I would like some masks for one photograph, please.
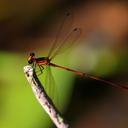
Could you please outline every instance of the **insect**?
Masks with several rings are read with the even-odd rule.
[[[64,25],[68,16],[69,18],[70,16],[69,12],[68,14],[67,12],[66,17],[63,21],[58,32],[54,42],[50,51],[49,52],[48,56],[44,57],[42,57],[36,58],[35,53],[30,53],[30,55],[28,59],[28,64],[32,64],[32,65],[35,70],[37,65],[38,66],[40,70],[41,73],[43,73],[44,67],[45,66],[49,67],[50,66],[58,68],[72,72],[79,75],[83,77],[85,77],[95,80],[103,82],[114,87],[120,88],[123,89],[128,89],[128,87],[126,86],[121,85],[114,83],[110,81],[105,80],[99,77],[95,76],[82,72],[72,69],[52,63],[53,58],[60,52],[63,47],[64,45],[65,47],[66,42],[71,44],[72,45],[80,35],[81,34],[81,30],[78,28],[74,28],[65,38],[61,43],[57,43],[59,42],[58,39],[58,38],[61,32],[62,35],[62,31],[65,25]]]

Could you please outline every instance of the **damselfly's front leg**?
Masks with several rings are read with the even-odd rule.
[[[32,65],[32,67],[35,71],[36,69],[36,63],[33,62]]]
[[[44,67],[41,65],[34,63],[32,63],[32,66],[36,73],[39,72],[40,72],[38,75],[38,76],[42,74],[43,72]],[[39,68],[39,71],[36,71],[37,67],[36,68],[37,64]]]
[[[41,65],[38,65],[38,66],[40,70],[40,74],[39,72],[38,76],[42,74],[44,69],[45,68]]]

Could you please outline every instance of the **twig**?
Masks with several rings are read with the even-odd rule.
[[[36,74],[33,68],[32,67],[27,65],[27,66],[24,67],[24,72],[27,79],[32,88],[33,91],[36,98],[41,105],[48,114],[53,122],[57,127],[58,128],[68,128],[69,126],[69,125],[65,123],[63,118],[60,115],[53,103],[49,97],[46,93],[43,87]]]

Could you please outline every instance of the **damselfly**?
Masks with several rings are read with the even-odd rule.
[[[105,80],[99,77],[95,76],[85,73],[72,69],[52,63],[53,58],[59,53],[60,53],[61,50],[62,52],[62,48],[66,45],[64,44],[70,43],[71,46],[77,39],[78,39],[81,34],[81,29],[79,28],[74,28],[71,32],[70,31],[64,39],[63,41],[59,42],[58,39],[60,34],[62,34],[62,31],[65,25],[67,18],[68,17],[70,17],[70,13],[67,13],[66,16],[63,21],[56,36],[55,40],[50,51],[49,52],[48,56],[44,57],[35,58],[37,57],[35,57],[35,53],[30,53],[30,55],[28,59],[28,63],[32,65],[35,70],[37,65],[38,66],[40,70],[41,73],[43,73],[44,67],[45,66],[49,67],[50,66],[58,68],[72,72],[77,74],[83,77],[86,77],[91,79],[100,81],[112,86],[123,89],[128,89],[128,87],[126,86],[117,84],[110,81]]]

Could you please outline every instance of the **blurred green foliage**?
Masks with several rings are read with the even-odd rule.
[[[59,13],[63,10],[57,12],[56,7],[55,3],[59,3],[55,0],[55,1],[30,0],[24,1],[17,1],[1,0],[0,5],[0,43],[1,47],[0,56],[0,120],[0,127],[3,128],[44,128],[50,127],[51,122],[47,114],[42,108],[35,98],[31,89],[25,77],[23,72],[23,68],[27,63],[27,55],[22,53],[23,52],[37,49],[40,51],[44,45],[49,46],[48,41],[49,36],[49,32],[44,31],[51,31],[51,24],[58,23],[60,14]],[[122,78],[118,81],[122,80],[123,76],[127,77],[128,67],[127,69],[128,61],[127,43],[126,33],[127,35],[127,11],[126,4],[116,3],[106,3],[88,2],[85,6],[81,4],[78,8],[74,8],[75,15],[77,15],[76,22],[75,27],[78,25],[82,26],[85,33],[84,38],[90,37],[89,41],[80,42],[81,48],[77,47],[74,51],[70,53],[70,49],[66,54],[63,54],[57,58],[54,62],[57,64],[78,70],[94,75],[105,77],[115,77],[116,80],[122,76]],[[52,86],[55,85],[55,89],[52,95],[56,105],[60,112],[64,112],[70,100],[70,97],[72,94],[74,78],[75,74],[62,70],[55,68],[51,68],[55,82],[55,84],[52,84],[50,88],[45,85],[46,90],[52,90]],[[58,8],[64,8],[65,4],[60,2]],[[43,83],[44,74],[39,77]],[[52,16],[57,14],[57,19],[52,18]],[[95,37],[92,42],[93,36],[91,34],[93,32]],[[97,33],[104,33],[97,36]],[[66,0],[65,2],[68,6],[68,2]],[[70,1],[69,3],[74,3],[74,1]],[[41,51],[39,55],[43,56]],[[57,30],[52,29],[53,32]],[[1,52],[5,50],[7,52]],[[20,53],[19,50],[23,50]],[[17,53],[14,51],[18,51]],[[43,41],[42,36],[44,39]]]
[[[5,128],[18,128],[16,127],[23,128],[48,127],[50,120],[48,116],[37,101],[36,100],[26,79],[23,72],[23,67],[27,62],[27,58],[24,59],[24,56],[19,54],[0,52],[0,56],[1,60],[0,65],[1,69],[0,82],[1,83],[0,90],[0,99],[1,103],[0,108],[1,113],[0,120],[0,127]],[[57,91],[61,93],[57,94],[57,92],[52,92],[58,95],[59,99],[59,103],[61,110],[65,107],[64,106],[65,102],[67,102],[69,89],[67,88],[72,88],[68,85],[71,83],[70,77],[64,73],[59,73],[59,71],[54,71],[57,72],[53,75],[57,75],[56,77],[57,85],[61,85],[59,88],[59,86],[57,87]],[[67,80],[68,76],[70,81]],[[43,78],[43,75],[39,76]],[[66,81],[66,83],[64,82],[62,81]]]
[[[48,127],[50,120],[48,116],[44,110],[42,109],[40,105],[36,100],[26,79],[23,72],[23,65],[24,67],[26,63],[27,65],[27,60],[26,55],[22,54],[14,53],[0,52],[0,56],[1,60],[0,65],[0,75],[0,103],[1,101],[0,109],[1,113],[0,120],[0,126],[3,128],[17,128],[15,127],[24,128],[30,128],[39,127],[37,128],[44,127]],[[73,87],[74,73],[70,73],[70,72],[51,67],[52,72],[54,77],[55,83],[56,88],[52,95],[56,94],[58,98],[57,101],[53,97],[55,104],[61,112],[65,110],[64,109],[69,101],[71,95],[71,91]],[[96,65],[93,69],[92,75],[93,74],[100,74],[100,76],[105,76],[123,71],[126,71],[126,66],[128,62],[126,59],[127,52],[121,52],[123,53],[119,55],[117,54],[113,54],[109,51],[110,52],[105,52],[98,54],[99,59],[97,58],[98,60]],[[66,66],[72,68],[74,67],[73,64],[67,62],[70,58],[70,52],[67,52],[67,53],[57,57],[53,62],[60,65]],[[81,63],[78,57],[75,64],[79,66],[75,68],[73,69],[77,69],[84,70],[85,67],[79,67],[80,63]],[[41,82],[45,74],[41,74],[43,75],[39,76],[41,80]],[[86,58],[82,58],[82,63],[85,63]],[[76,55],[75,58],[73,59],[76,59]],[[51,86],[53,86],[52,83]],[[49,87],[46,88],[49,89]]]

